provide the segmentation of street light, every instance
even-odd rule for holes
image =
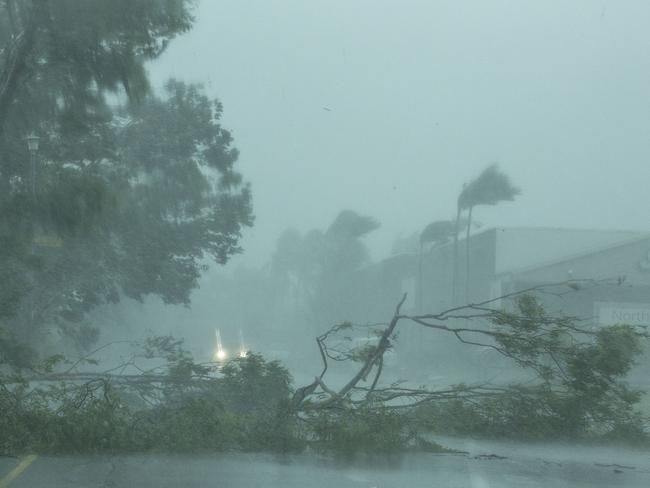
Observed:
[[[26,138],[28,149],[30,153],[34,154],[38,152],[39,148],[40,141],[40,137],[36,135],[36,134],[32,132]]]

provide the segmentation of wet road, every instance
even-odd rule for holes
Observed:
[[[520,444],[494,443],[447,439],[447,444],[470,451],[465,455],[437,455],[427,454],[407,455],[400,460],[388,459],[373,464],[361,463],[343,465],[309,456],[294,456],[279,458],[266,455],[241,454],[215,455],[138,455],[66,457],[36,456],[13,481],[5,483],[6,478],[22,460],[0,458],[0,488],[153,487],[225,487],[268,487],[272,488],[311,487],[450,487],[456,488],[519,487],[649,487],[650,483],[650,452],[622,449],[548,445],[524,446]]]

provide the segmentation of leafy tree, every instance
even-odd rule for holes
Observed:
[[[164,98],[148,95],[137,105],[110,112],[99,126],[104,133],[102,140],[111,149],[96,158],[71,159],[57,131],[43,138],[37,200],[30,213],[23,185],[17,185],[5,196],[6,218],[12,219],[21,208],[24,217],[34,219],[37,229],[60,240],[60,247],[40,250],[37,256],[31,257],[26,244],[35,233],[27,227],[21,241],[1,264],[4,273],[11,273],[12,266],[18,266],[18,275],[31,273],[36,279],[31,283],[19,283],[22,289],[4,289],[6,296],[25,297],[31,293],[31,300],[23,299],[20,310],[2,310],[15,330],[22,330],[24,335],[33,333],[38,329],[19,326],[28,322],[28,308],[35,303],[37,324],[56,322],[66,330],[80,330],[69,324],[82,324],[86,313],[102,303],[116,303],[123,295],[140,300],[148,294],[158,295],[167,303],[187,303],[208,256],[218,263],[225,263],[230,255],[240,252],[239,239],[241,228],[252,223],[249,188],[234,168],[238,155],[229,132],[220,126],[221,104],[206,97],[199,87],[173,81],[167,84]]]
[[[422,231],[419,238],[421,247],[427,244],[439,245],[447,243],[453,235],[454,229],[454,224],[452,221],[444,220],[442,221],[436,221],[429,224]]]
[[[325,232],[315,228],[303,236],[294,230],[285,231],[280,238],[272,260],[271,268],[274,280],[286,287],[282,293],[291,298],[291,307],[306,305],[313,321],[319,325],[335,319],[332,314],[339,310],[343,309],[342,300],[346,299],[346,279],[353,272],[369,261],[368,251],[362,239],[381,225],[374,218],[360,215],[350,210],[341,211]]]
[[[324,272],[338,273],[355,269],[366,263],[369,259],[367,248],[361,240],[380,226],[379,222],[370,216],[362,216],[351,210],[341,211],[326,232],[324,238],[327,247],[324,265]]]
[[[86,119],[101,110],[105,103],[104,96],[107,91],[114,92],[121,88],[131,99],[140,99],[149,89],[144,63],[159,56],[174,37],[190,29],[193,20],[190,11],[193,0],[50,0],[4,0],[0,5],[0,44],[3,54],[0,66],[0,134],[7,129],[6,124],[21,127],[19,139],[29,132],[37,129],[37,121],[45,114],[55,112],[68,122],[83,125]],[[10,129],[8,136],[3,142],[15,147]],[[33,97],[35,103],[27,104],[30,110],[26,111],[25,101]]]
[[[327,230],[327,234],[339,239],[356,239],[361,238],[378,228],[380,224],[374,218],[367,216],[362,216],[351,210],[342,210],[337,216]]]
[[[192,28],[191,0],[7,0],[0,3],[0,185],[0,278],[9,285],[0,290],[0,319],[6,322],[8,333],[26,339],[38,331],[40,325],[53,322],[84,345],[97,337],[83,322],[86,313],[101,303],[115,303],[124,295],[141,300],[146,294],[158,294],[166,303],[186,303],[208,256],[220,264],[239,251],[240,227],[252,224],[249,189],[234,167],[238,155],[229,132],[220,126],[221,104],[206,97],[198,87],[170,81],[162,98],[150,93],[144,63],[159,56],[174,37]],[[34,180],[25,140],[30,132],[41,137]],[[126,100],[124,107],[115,106],[115,100]],[[35,198],[27,189],[33,182]]]

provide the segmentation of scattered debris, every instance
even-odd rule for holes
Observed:
[[[563,466],[563,464],[559,462],[554,461],[542,460],[542,463],[546,465],[550,465]]]
[[[636,467],[617,464],[613,464],[593,463],[596,465],[594,466],[611,468],[626,469],[636,469]]]
[[[496,460],[500,460],[507,459],[507,457],[494,454],[482,454],[480,455],[474,456],[473,459],[483,459]]]

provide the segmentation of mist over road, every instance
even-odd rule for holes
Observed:
[[[528,445],[444,438],[446,445],[465,450],[468,454],[412,454],[399,459],[381,459],[374,462],[340,463],[308,455],[294,456],[274,456],[258,454],[139,455],[38,457],[18,478],[7,486],[14,488],[151,487],[161,488],[184,487],[267,487],[272,488],[319,487],[406,487],[413,488],[437,486],[464,488],[498,487],[502,488],[537,487],[646,487],[650,485],[650,457],[647,452],[629,449],[560,445]],[[3,457],[0,461],[0,473],[3,477],[20,461]]]

